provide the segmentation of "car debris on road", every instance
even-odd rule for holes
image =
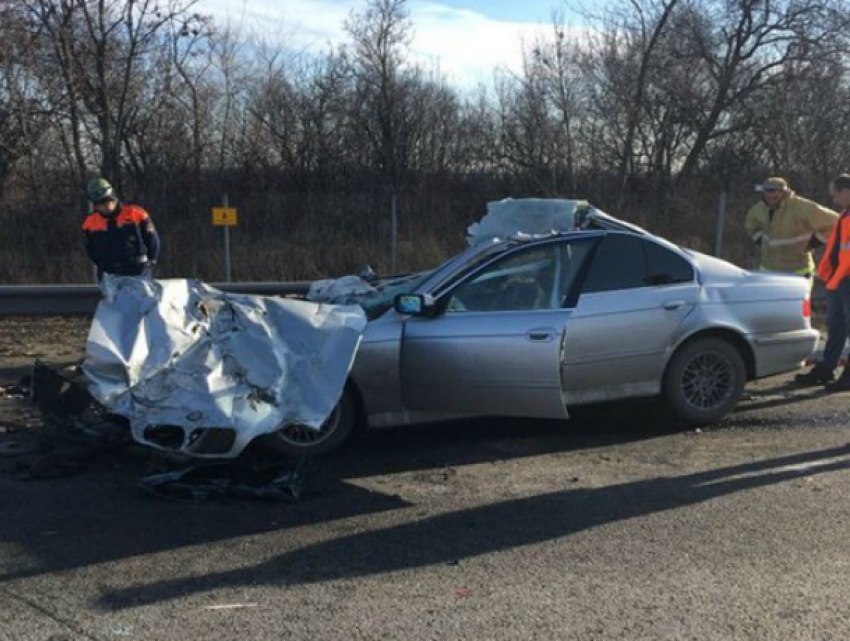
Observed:
[[[193,466],[182,470],[146,476],[138,481],[137,487],[158,497],[181,501],[206,501],[210,499],[249,498],[270,501],[297,502],[301,498],[306,479],[307,460],[299,462],[295,467],[285,464],[252,467],[231,462],[211,463]]]

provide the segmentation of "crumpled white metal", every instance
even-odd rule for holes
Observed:
[[[339,400],[367,321],[360,306],[340,306],[277,298],[225,293],[197,281],[177,279],[156,281],[106,275],[101,284],[103,294],[90,329],[83,366],[91,394],[112,412],[128,418],[136,441],[166,450],[161,443],[151,439],[151,426],[175,426],[183,430],[183,442],[171,449],[195,456],[205,456],[192,447],[205,432],[202,428],[223,428],[235,431],[235,438],[229,450],[213,454],[217,458],[235,458],[254,437],[294,424],[319,429]]]
[[[559,199],[541,199],[537,198],[515,199],[507,198],[500,201],[495,201],[487,203],[487,213],[481,220],[469,226],[467,230],[467,240],[470,246],[494,238],[507,238],[518,232],[529,234],[543,234],[574,230],[576,226],[576,209],[589,210],[586,201]]]
[[[315,281],[310,285],[307,295],[307,299],[316,302],[349,303],[356,303],[363,299],[371,298],[379,294],[376,288],[358,275],[349,275],[338,278]]]

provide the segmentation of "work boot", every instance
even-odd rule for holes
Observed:
[[[838,379],[825,385],[825,391],[830,392],[839,392],[850,391],[850,367],[845,367]]]
[[[834,375],[833,371],[822,364],[818,363],[808,372],[796,375],[794,381],[798,385],[808,386],[823,385],[831,384],[834,380]]]

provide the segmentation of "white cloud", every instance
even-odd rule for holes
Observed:
[[[527,23],[518,23],[494,20],[474,11],[454,9],[436,3],[421,2],[414,5],[411,12],[414,25],[415,37],[412,47],[414,53],[424,60],[437,62],[441,70],[451,78],[466,83],[473,81],[485,81],[492,77],[493,70],[502,66],[517,72],[521,68],[523,43],[532,43],[536,38],[549,36],[551,25]]]
[[[552,25],[493,20],[478,12],[448,7],[433,1],[413,1],[409,6],[414,32],[411,50],[413,59],[429,67],[436,67],[452,81],[463,85],[489,81],[498,66],[517,71],[521,68],[523,42],[529,43],[539,36],[549,37]],[[287,45],[297,49],[325,49],[330,44],[340,44],[348,40],[343,25],[352,10],[361,10],[366,4],[361,0],[251,0],[199,0],[196,10],[213,15],[217,22],[231,21],[249,31],[255,31],[266,37],[284,37]]]

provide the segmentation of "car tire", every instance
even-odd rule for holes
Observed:
[[[719,338],[702,338],[687,344],[678,349],[669,362],[663,381],[663,397],[674,418],[695,425],[707,424],[718,421],[734,409],[743,391],[746,375],[745,364],[739,351],[727,341]]]
[[[347,384],[340,399],[328,418],[318,431],[301,425],[291,425],[269,435],[266,440],[267,444],[278,453],[299,458],[322,455],[338,448],[351,436],[357,423],[358,411],[357,397],[353,388]]]

